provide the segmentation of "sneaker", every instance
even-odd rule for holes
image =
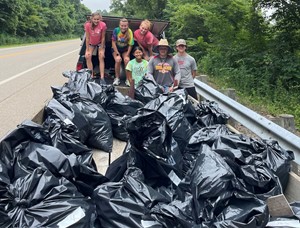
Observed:
[[[126,86],[130,87],[130,83],[129,80],[126,80],[125,83]]]
[[[119,78],[115,78],[113,82],[113,85],[116,86],[120,85],[120,79]]]

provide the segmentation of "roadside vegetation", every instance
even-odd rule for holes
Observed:
[[[166,32],[166,36],[173,45],[177,39],[182,38],[188,40],[188,52],[196,58],[201,73],[209,75],[209,80],[219,88],[234,88],[240,98],[240,102],[257,111],[263,111],[275,116],[283,113],[295,115],[296,127],[300,130],[300,2],[296,0],[285,1],[281,0],[226,0],[220,1],[195,0],[112,0],[111,12],[99,11],[104,15],[108,15],[166,20],[170,21],[170,25]],[[86,19],[86,15],[92,13],[78,0],[35,0],[31,1],[15,0],[5,0],[0,3],[1,10],[0,15],[0,46],[32,42],[62,39],[81,36],[83,31],[83,25]]]

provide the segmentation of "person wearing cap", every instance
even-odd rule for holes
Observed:
[[[167,39],[161,39],[156,47],[154,47],[153,51],[158,54],[151,58],[148,64],[148,68],[147,73],[152,76],[157,83],[163,87],[164,87],[164,92],[171,92],[177,87],[181,77],[180,69],[178,64],[171,54],[173,51],[171,47],[169,45]]]
[[[180,69],[181,75],[181,79],[179,84],[179,88],[185,89],[189,95],[198,100],[198,98],[194,83],[194,79],[197,73],[197,65],[195,59],[186,52],[187,45],[185,40],[184,39],[180,39],[176,41],[176,47],[177,53],[174,57],[178,63]]]

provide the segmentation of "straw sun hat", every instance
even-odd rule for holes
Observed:
[[[168,47],[168,53],[172,53],[173,52],[173,48],[170,47],[168,42],[167,39],[161,39],[159,42],[159,44],[153,48],[153,51],[157,53],[159,53],[159,52],[158,48],[162,46],[167,47]]]

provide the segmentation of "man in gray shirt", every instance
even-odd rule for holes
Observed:
[[[196,92],[194,83],[194,79],[197,73],[197,65],[195,59],[186,52],[187,44],[186,46],[186,42],[184,39],[180,39],[176,41],[176,45],[177,53],[174,57],[174,59],[178,62],[181,74],[181,78],[179,86],[179,88],[183,88],[187,90],[188,94],[197,100],[198,100],[198,97]]]
[[[151,75],[158,84],[164,87],[164,91],[167,92],[171,92],[178,87],[178,85],[180,81],[181,76],[179,66],[177,62],[170,54],[172,52],[172,48],[169,45],[167,39],[161,39],[158,45],[152,50],[156,53],[158,53],[159,54],[151,58],[148,64],[148,75]]]

